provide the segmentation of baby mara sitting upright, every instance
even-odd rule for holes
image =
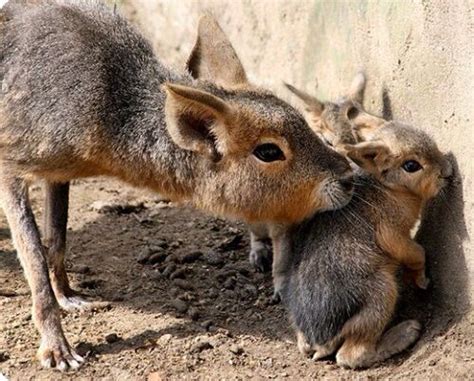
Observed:
[[[425,258],[423,248],[411,239],[410,232],[421,214],[428,200],[437,195],[452,172],[451,166],[431,138],[423,132],[398,123],[381,121],[374,126],[365,126],[363,136],[365,142],[345,147],[348,156],[364,170],[356,174],[353,200],[344,208],[333,212],[324,212],[286,232],[274,245],[287,265],[281,292],[283,301],[289,311],[296,330],[299,350],[317,360],[337,352],[336,359],[339,365],[352,368],[368,367],[404,350],[418,338],[421,326],[415,319],[405,321],[384,332],[393,315],[398,295],[396,272],[402,263],[410,270],[417,285],[425,289],[428,283],[424,270]]]

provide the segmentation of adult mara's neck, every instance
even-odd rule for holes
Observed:
[[[155,67],[151,68],[140,84],[139,90],[124,91],[128,97],[125,107],[118,108],[114,119],[114,125],[106,130],[112,135],[113,145],[107,154],[108,168],[108,174],[115,175],[133,186],[149,188],[173,199],[181,200],[190,198],[196,185],[198,179],[204,175],[205,167],[203,163],[204,158],[193,152],[182,149],[171,139],[166,125],[165,110],[166,95],[162,85],[167,82],[195,85],[194,81],[189,75],[177,73],[163,67],[158,61]]]

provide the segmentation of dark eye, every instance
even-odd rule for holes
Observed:
[[[359,111],[356,107],[352,106],[347,111],[347,117],[350,121],[351,120],[358,116],[359,112]]]
[[[403,169],[407,172],[412,173],[420,170],[422,167],[419,162],[418,162],[414,160],[409,160],[405,162],[404,162],[402,166]]]
[[[253,152],[253,155],[257,157],[260,160],[266,162],[271,162],[279,160],[285,160],[284,154],[280,148],[275,144],[271,143],[266,143],[256,147]]]

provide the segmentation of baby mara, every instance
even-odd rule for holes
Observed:
[[[101,175],[113,176],[135,186],[150,188],[175,200],[189,200],[196,206],[209,212],[250,221],[272,221],[284,224],[297,222],[320,210],[337,208],[347,203],[351,195],[341,183],[351,174],[347,160],[331,151],[317,138],[297,111],[274,95],[249,83],[244,70],[234,50],[214,20],[205,17],[200,23],[198,38],[190,65],[198,72],[207,72],[212,82],[193,79],[189,73],[180,73],[167,69],[153,54],[150,44],[120,16],[97,2],[80,2],[11,0],[0,11],[0,189],[2,205],[10,227],[13,241],[30,287],[33,301],[33,320],[40,333],[41,341],[38,356],[43,366],[61,369],[76,368],[84,361],[69,345],[61,325],[59,306],[65,309],[81,308],[87,303],[70,288],[64,264],[66,241],[69,182],[76,178]],[[46,193],[44,234],[42,240],[28,198],[28,184],[35,180],[44,180]],[[327,193],[340,193],[337,204]],[[330,179],[331,189],[325,186]]]
[[[297,334],[298,347],[300,351],[316,360],[337,352],[336,360],[339,365],[351,368],[368,367],[404,350],[418,338],[421,325],[415,320],[404,321],[385,331],[393,315],[398,296],[397,273],[400,263],[405,266],[418,287],[426,288],[428,284],[424,269],[425,257],[423,248],[411,239],[410,232],[423,212],[426,203],[442,189],[452,172],[451,165],[430,137],[423,132],[402,124],[372,117],[372,125],[366,124],[355,132],[366,142],[343,146],[349,157],[363,169],[355,175],[353,200],[345,207],[333,212],[324,212],[285,232],[274,245],[287,265],[281,290],[282,299],[288,309]]]

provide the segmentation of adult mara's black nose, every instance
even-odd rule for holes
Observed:
[[[339,183],[341,187],[345,192],[349,193],[353,191],[354,187],[354,180],[353,176],[352,171],[348,171],[344,176],[339,179]]]

